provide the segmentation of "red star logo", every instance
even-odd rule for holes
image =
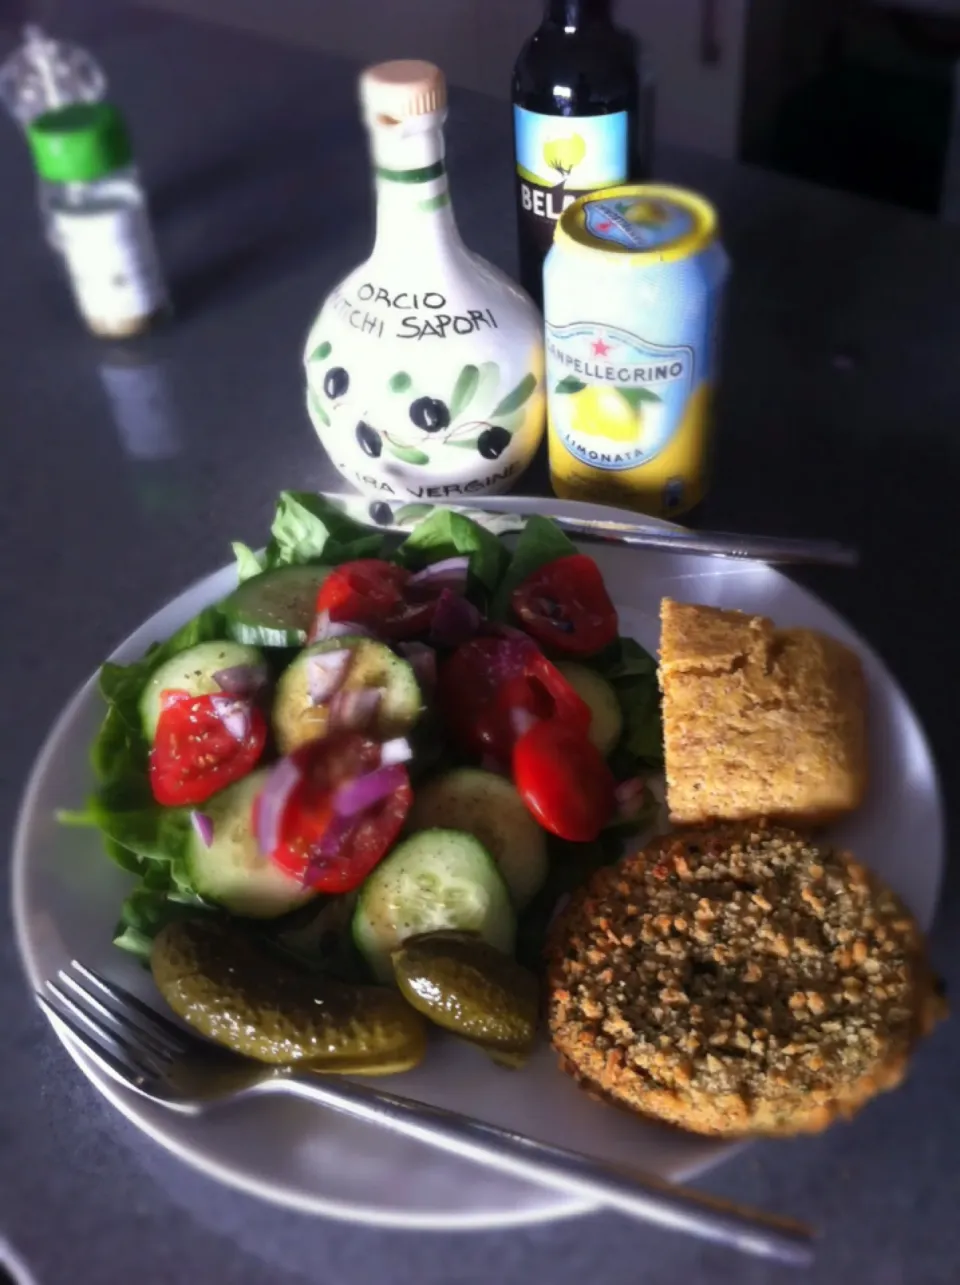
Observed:
[[[602,339],[598,339],[592,342],[592,347],[594,355],[599,356],[607,356],[611,350],[609,345],[605,343]]]

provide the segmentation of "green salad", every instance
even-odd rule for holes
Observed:
[[[178,920],[234,921],[259,942],[346,981],[392,982],[397,950],[428,933],[471,933],[488,948],[533,966],[558,900],[654,822],[658,807],[646,779],[663,768],[656,662],[635,640],[622,636],[598,567],[549,520],[533,516],[518,537],[504,541],[458,513],[437,509],[403,539],[360,526],[316,494],[283,492],[264,552],[236,543],[237,587],[132,664],[104,663],[99,676],[105,715],[91,752],[96,788],[81,811],[61,813],[63,823],[98,828],[108,856],[137,880],[120,909],[115,945],[147,960],[157,933]]]

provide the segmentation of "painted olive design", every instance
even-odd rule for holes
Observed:
[[[350,381],[348,373],[343,367],[333,367],[324,375],[323,388],[327,397],[332,400],[341,398],[346,395],[349,388]]]
[[[359,421],[356,427],[356,438],[361,448],[368,456],[375,458],[381,456],[383,445],[381,435],[375,428],[363,421]]]
[[[374,501],[369,505],[368,512],[372,521],[381,526],[388,526],[393,524],[394,518],[393,511],[388,503],[381,501]]]
[[[492,426],[481,433],[477,441],[477,449],[484,458],[493,460],[499,458],[511,441],[511,435],[508,430],[500,426]]]
[[[425,397],[420,397],[413,401],[409,409],[409,416],[412,422],[419,428],[428,432],[434,432],[442,430],[448,427],[450,423],[450,412],[446,404],[440,399]]]

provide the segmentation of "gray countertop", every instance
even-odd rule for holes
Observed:
[[[371,214],[365,156],[354,104],[354,68],[318,56],[170,18],[86,8],[74,32],[94,42],[132,122],[179,311],[176,322],[135,350],[160,410],[137,432],[111,409],[109,367],[117,354],[84,335],[38,231],[30,171],[16,131],[0,127],[0,656],[5,734],[0,745],[0,805],[9,828],[30,762],[60,705],[121,637],[188,582],[226,560],[229,538],[262,539],[277,490],[333,481],[304,413],[298,354],[317,302],[368,246]],[[726,334],[716,487],[701,520],[730,528],[833,534],[863,545],[863,571],[804,576],[874,642],[903,683],[931,734],[949,801],[956,802],[960,713],[954,643],[940,606],[955,596],[957,540],[953,509],[960,495],[960,234],[918,217],[691,153],[662,156],[663,175],[701,189],[718,203],[735,270]],[[607,1285],[674,1285],[677,1281],[753,1285],[786,1279],[786,1273],[604,1215],[512,1233],[440,1235],[382,1232],[293,1215],[220,1187],[180,1164],[115,1114],[81,1076],[29,1001],[7,925],[0,935],[0,1004],[6,1041],[0,1063],[0,1226],[45,1285],[230,1281],[240,1285],[390,1281],[392,1285],[527,1281],[542,1272],[558,1285],[603,1277]],[[946,1024],[920,1052],[908,1083],[850,1124],[809,1140],[751,1146],[703,1180],[712,1191],[806,1218],[823,1227],[824,1243],[810,1282],[856,1285],[935,1285],[960,1276],[960,1110],[960,1024]],[[448,128],[454,201],[467,243],[509,269],[514,257],[509,121],[500,104],[456,95]],[[949,874],[932,947],[950,989],[960,994],[960,895]]]

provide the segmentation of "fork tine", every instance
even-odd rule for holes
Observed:
[[[58,974],[61,982],[74,993],[88,1011],[92,1010],[109,1023],[109,1028],[122,1036],[126,1035],[136,1044],[140,1045],[158,1061],[165,1064],[175,1053],[167,1043],[158,1038],[137,1021],[132,1021],[124,1011],[110,1007],[66,970],[61,969]]]
[[[83,1024],[101,1047],[106,1046],[136,1069],[136,1078],[155,1077],[162,1072],[163,1063],[156,1060],[145,1047],[136,1044],[103,1025],[53,981],[48,980],[46,984],[47,990],[56,1000],[61,1013],[64,1008]]]
[[[118,1015],[130,1020],[165,1046],[170,1055],[181,1053],[187,1049],[190,1038],[177,1024],[115,982],[109,981],[95,970],[73,958],[70,967],[90,982],[112,1001],[112,1011]]]
[[[60,1024],[72,1034],[86,1053],[105,1071],[122,1084],[128,1087],[138,1087],[138,1081],[142,1079],[142,1073],[123,1057],[119,1057],[107,1047],[96,1040],[82,1025],[49,1001],[42,993],[37,992],[35,996],[40,1007],[55,1024]]]

